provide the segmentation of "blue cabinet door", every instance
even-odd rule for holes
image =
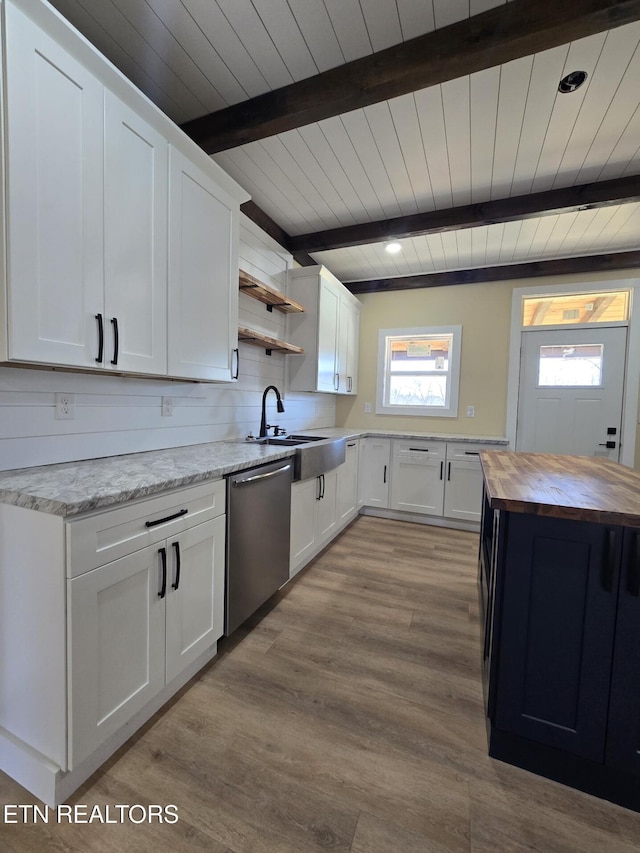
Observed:
[[[501,637],[495,724],[498,728],[598,762],[604,761],[609,694],[616,616],[622,529],[526,514],[508,513],[503,571]]]
[[[624,544],[622,556],[622,572],[618,603],[618,612],[612,674],[609,719],[605,760],[608,765],[640,775],[640,530],[626,529],[624,533]]]

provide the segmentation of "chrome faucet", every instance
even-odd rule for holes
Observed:
[[[272,427],[266,423],[266,398],[269,391],[272,390],[275,392],[277,399],[277,411],[280,413],[286,411],[282,402],[281,395],[277,387],[273,385],[268,385],[263,393],[262,402],[262,409],[259,436],[261,438],[267,436],[267,430]]]

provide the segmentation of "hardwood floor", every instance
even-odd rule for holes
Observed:
[[[89,805],[177,804],[178,824],[0,825],[0,851],[171,851],[204,850],[216,853],[302,853],[327,849],[355,853],[522,853],[631,853],[640,847],[640,815],[492,760],[487,757],[480,677],[476,574],[477,535],[362,516],[320,557],[234,636],[222,642],[218,658],[73,797],[72,803]],[[19,786],[0,773],[0,805],[37,802]]]

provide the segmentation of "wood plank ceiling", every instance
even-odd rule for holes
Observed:
[[[250,192],[255,203],[292,237],[344,227],[640,174],[640,22],[634,22],[569,43],[215,154],[214,159]],[[503,0],[52,0],[52,4],[176,122],[182,123],[317,74],[505,4]],[[327,266],[344,281],[413,275],[640,250],[640,201],[617,204],[402,238],[402,251],[392,257],[380,242],[311,252],[312,259]],[[574,69],[588,72],[587,82],[573,94],[558,94],[558,80]]]

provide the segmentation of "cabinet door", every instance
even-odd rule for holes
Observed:
[[[317,391],[334,392],[338,390],[337,369],[339,294],[333,284],[321,277],[319,298],[318,361]]]
[[[292,484],[291,507],[290,550],[290,578],[308,561],[313,552],[315,544],[315,523],[316,505],[319,500],[320,490],[319,478],[313,477],[309,479]]]
[[[344,524],[352,518],[357,513],[358,493],[358,441],[352,441],[346,443],[346,450],[345,461],[337,470],[337,520],[340,525]]]
[[[495,724],[499,728],[597,762],[603,762],[615,624],[620,542],[620,530],[602,525],[509,512],[507,520],[501,623],[501,636]]]
[[[161,558],[157,547],[150,547],[86,573],[68,582],[69,718],[69,767],[76,767],[102,743],[129,721],[131,717],[161,690],[165,682],[165,599],[159,597],[162,580]]]
[[[444,464],[445,443],[405,442],[394,441],[390,507],[394,509],[429,515],[442,515],[444,496]]]
[[[337,525],[337,470],[332,470],[321,475],[320,493],[321,497],[316,506],[316,543],[322,543],[331,539],[336,531]]]
[[[180,152],[170,147],[169,223],[169,296],[168,335],[169,341],[168,372],[170,376],[215,381],[229,381],[232,376],[232,355],[237,342],[238,302],[238,205],[208,175],[193,164]]]
[[[140,373],[167,374],[167,169],[168,145],[165,139],[111,93],[107,92],[105,98],[105,305],[106,341],[104,363],[106,367]],[[116,354],[113,321],[118,323],[118,350]]]
[[[225,534],[225,515],[193,527],[176,537],[167,540],[167,550],[169,557],[169,577],[166,602],[166,680],[168,684],[222,636],[224,628]]]
[[[8,185],[8,214],[9,358],[18,360],[95,368],[98,354],[97,314],[103,314],[103,116],[104,86],[13,5],[6,3],[6,73]]]
[[[338,389],[341,394],[357,393],[357,389],[359,329],[359,309],[353,302],[353,297],[346,292],[341,294],[339,308],[338,361],[337,367],[338,381]]]
[[[479,461],[468,460],[448,459],[446,463],[446,478],[444,500],[444,517],[479,522],[481,518],[483,478]]]
[[[606,755],[606,764],[640,776],[640,683],[638,677],[640,670],[640,643],[638,639],[640,622],[640,530],[626,529],[624,535],[624,541],[613,664]]]
[[[390,456],[391,444],[389,439],[367,438],[361,441],[359,472],[359,504],[366,506],[389,508],[389,490]]]

